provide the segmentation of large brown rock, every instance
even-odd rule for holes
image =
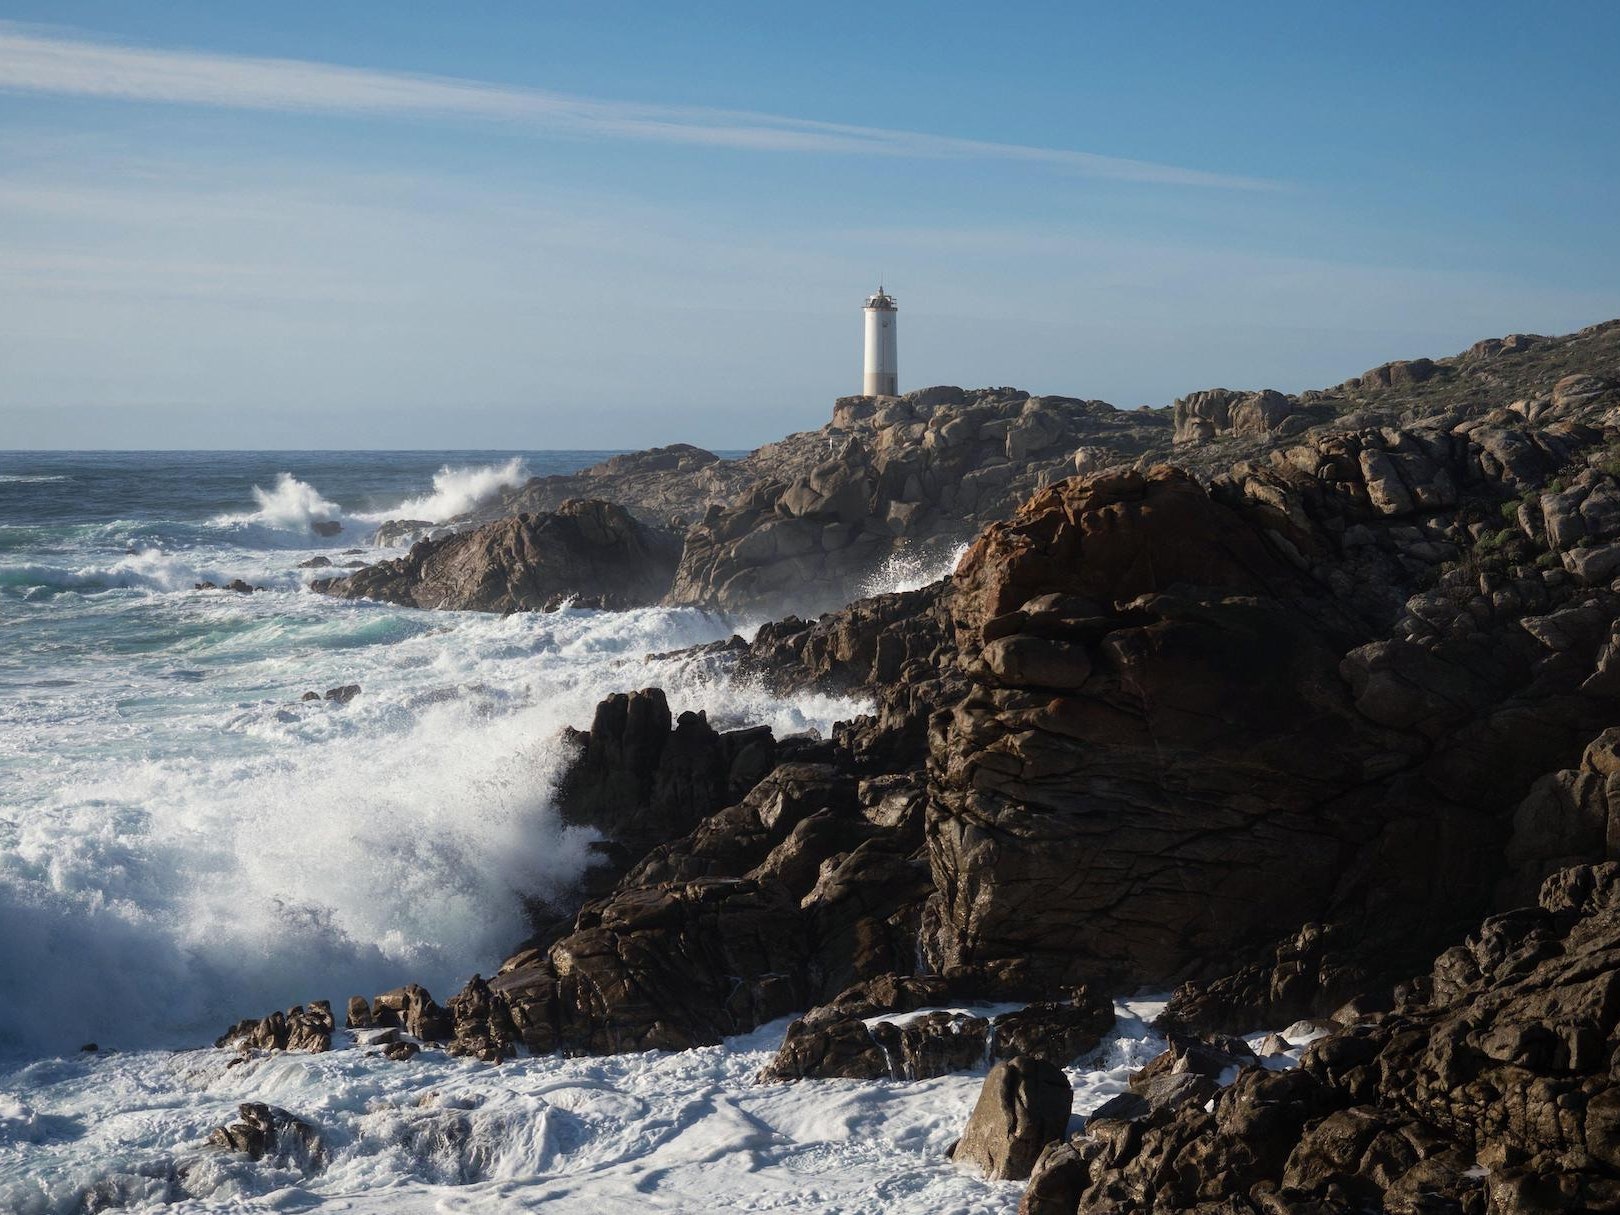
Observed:
[[[1073,1102],[1072,1089],[1060,1066],[1023,1055],[996,1064],[988,1075],[960,1140],[950,1150],[955,1163],[975,1169],[990,1180],[1020,1180],[1028,1178],[1043,1149],[1066,1135]]]
[[[566,501],[553,513],[517,515],[439,539],[419,540],[406,556],[365,567],[347,576],[311,581],[312,590],[345,598],[366,598],[422,608],[500,612],[550,610],[569,600],[588,607],[623,608],[656,603],[667,590],[679,558],[680,544],[674,536],[645,526],[616,504],[599,500]]]

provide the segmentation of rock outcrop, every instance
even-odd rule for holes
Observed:
[[[345,598],[365,598],[420,608],[501,612],[551,610],[566,602],[595,607],[622,608],[656,603],[667,591],[679,556],[679,542],[671,535],[645,527],[616,504],[599,500],[576,500],[562,504],[553,514],[519,514],[467,532],[418,541],[406,556],[368,566],[343,577],[312,580],[310,589]]]
[[[243,1020],[231,1026],[215,1043],[216,1047],[246,1050],[286,1050],[319,1053],[329,1050],[335,1023],[330,1002],[316,999],[305,1006],[295,1006],[285,1012],[272,1012],[263,1018]]]
[[[1211,1100],[1163,1106],[1133,1120],[1094,1117],[1080,1138],[1046,1151],[1021,1209],[1050,1215],[1130,1209],[1152,1215],[1211,1210],[1214,1201],[1233,1211],[1588,1212],[1620,1210],[1620,1086],[1614,1071],[1615,1037],[1620,1011],[1620,864],[1564,869],[1546,879],[1538,905],[1490,917],[1461,945],[1445,951],[1394,1012],[1371,1015],[1307,1047],[1298,1070],[1274,1071],[1250,1064]]]
[[[662,689],[653,688],[610,696],[598,705],[590,731],[565,731],[564,743],[576,752],[558,791],[557,805],[566,823],[594,827],[635,860],[657,845],[691,832],[706,816],[741,799],[775,766],[776,746],[769,727],[754,727],[719,733],[711,727],[704,712],[684,712],[673,718]]]
[[[1264,437],[1275,431],[1294,433],[1323,418],[1320,413],[1314,416],[1296,413],[1298,401],[1273,390],[1254,392],[1235,392],[1226,388],[1197,391],[1173,403],[1174,439],[1177,444],[1206,443],[1219,437]]]

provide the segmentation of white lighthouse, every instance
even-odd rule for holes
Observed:
[[[863,394],[869,396],[898,396],[896,323],[897,305],[894,298],[885,293],[880,285],[879,291],[866,299],[864,307],[865,329]]]

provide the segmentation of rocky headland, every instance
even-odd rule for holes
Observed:
[[[418,987],[349,1002],[347,1024],[482,1057],[691,1048],[795,1013],[763,1084],[829,1077],[915,1079],[994,1063],[956,1158],[994,1176],[1030,1179],[1025,1212],[1620,1211],[1620,432],[1620,321],[1566,336],[1489,339],[1452,358],[1395,361],[1321,393],[1199,391],[1164,409],[1120,413],[1098,402],[949,388],[839,402],[830,425],[732,461],[672,448],[525,486],[509,501],[566,517],[582,483],[619,491],[625,520],[688,524],[641,600],[759,612],[812,584],[840,607],[813,620],[785,617],[708,655],[769,687],[859,693],[871,709],[823,739],[715,729],[701,713],[673,715],[658,689],[625,690],[566,740],[576,755],[557,798],[564,818],[599,833],[602,862],[570,901],[534,905],[534,936],[442,1007]],[[1146,987],[1175,991],[1161,1021],[1171,1048],[1077,1129],[1061,1067],[1095,1046],[1113,1020],[1110,996]],[[415,548],[387,577],[420,588],[478,579],[496,610],[540,608],[557,589],[517,594],[511,558],[522,523],[513,518]],[[950,576],[928,587],[847,602],[896,551],[971,543]],[[334,1030],[330,1010],[314,1005],[233,1027],[222,1045],[318,1049]],[[435,588],[394,599],[426,606],[486,606]],[[1023,1006],[995,1017],[930,1010],[980,1001]],[[369,569],[346,578],[341,592],[387,598]],[[1292,1025],[1271,1051],[1229,1035]]]

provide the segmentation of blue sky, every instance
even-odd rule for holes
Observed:
[[[1388,358],[1454,352],[1477,338],[1517,330],[1561,332],[1620,314],[1620,91],[1612,84],[1620,5],[1011,4],[625,5],[90,3],[0,3],[0,447],[620,447],[681,440],[739,448],[820,423],[859,382],[859,302],[881,274],[900,302],[901,386],[1008,384],[1138,406],[1214,385],[1295,389],[1331,384]]]

